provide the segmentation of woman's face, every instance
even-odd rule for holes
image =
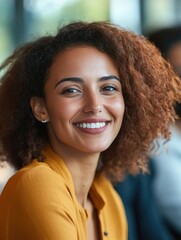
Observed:
[[[68,151],[72,153],[75,151],[90,153],[98,153],[107,149],[111,144],[117,135],[120,129],[124,112],[124,101],[121,86],[117,69],[110,57],[94,48],[89,46],[77,46],[65,50],[58,55],[50,69],[49,77],[45,86],[45,105],[46,117],[49,121],[47,124],[49,137],[52,147],[58,151]]]

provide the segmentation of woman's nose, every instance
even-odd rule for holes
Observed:
[[[90,95],[85,98],[84,109],[83,109],[85,113],[91,113],[96,114],[102,112],[102,105],[100,100],[98,96],[94,94],[93,94],[91,95]]]

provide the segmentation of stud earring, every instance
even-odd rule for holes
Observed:
[[[50,120],[43,120],[40,122],[45,123],[46,123]]]

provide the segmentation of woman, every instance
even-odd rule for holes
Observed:
[[[124,210],[120,199],[107,179],[116,180],[122,177],[126,171],[135,172],[147,169],[146,155],[154,138],[161,134],[165,137],[169,137],[168,123],[174,120],[175,115],[172,106],[176,98],[181,98],[180,83],[168,64],[154,47],[145,38],[123,30],[116,26],[102,22],[88,23],[78,22],[62,27],[55,36],[47,36],[31,42],[16,50],[4,63],[1,68],[8,68],[2,79],[0,90],[0,140],[3,145],[4,152],[19,171],[8,182],[2,194],[0,202],[0,230],[2,240],[13,239],[59,239],[64,240],[77,239],[127,239],[127,227]]]

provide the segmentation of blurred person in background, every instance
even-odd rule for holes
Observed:
[[[4,156],[2,152],[2,148],[0,146],[0,195],[5,185],[8,180],[15,172],[16,171],[14,167],[7,161],[6,162],[6,157]]]
[[[175,105],[175,109],[179,117],[174,124],[171,124],[170,129],[172,134],[170,140],[163,144],[164,140],[160,139],[158,143],[162,146],[158,150],[158,154],[152,157],[155,170],[155,176],[153,179],[153,188],[156,201],[162,215],[173,233],[181,240],[181,103],[179,102]],[[149,37],[150,41],[154,43],[159,49],[164,57],[170,62],[173,67],[174,71],[181,77],[181,26],[176,26],[159,30],[151,33]]]
[[[13,166],[11,165],[6,161],[1,161],[1,158],[0,161],[0,195],[5,185],[8,180],[15,172],[15,170]]]
[[[152,187],[154,177],[155,173],[153,163],[154,162],[150,161],[149,170],[150,174],[140,174],[135,176],[128,174],[123,181],[118,182],[115,186],[115,188],[119,194],[123,202],[125,208],[128,224],[128,239],[131,240],[175,240],[174,236],[173,236],[161,215],[158,207],[154,198],[154,193]]]

